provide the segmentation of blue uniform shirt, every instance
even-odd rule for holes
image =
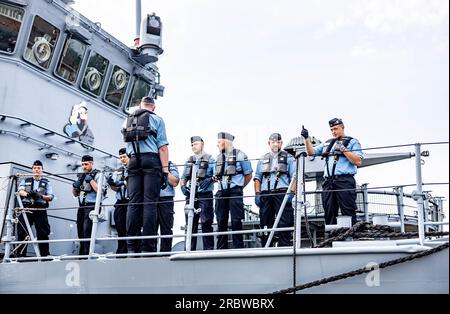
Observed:
[[[336,166],[334,175],[352,174],[352,175],[356,174],[357,170],[357,166],[353,164],[343,155],[341,155],[338,160]],[[363,159],[364,155],[361,149],[361,146],[358,140],[353,138],[347,146],[347,149],[351,151],[359,156]],[[328,160],[328,165],[325,162],[324,174],[324,178],[328,177],[327,166],[329,171],[330,175],[333,175],[332,170],[334,161],[334,157],[330,156]],[[314,148],[316,156],[321,156],[323,152],[323,144],[321,144]],[[331,153],[333,150],[333,146],[330,151]],[[335,146],[338,142],[336,140]]]
[[[115,198],[116,196],[116,200],[122,201],[128,198],[128,193],[127,188],[124,181],[120,180],[122,176],[122,171],[117,171],[115,174],[114,183],[116,187],[119,187],[119,189],[116,193]]]
[[[214,176],[215,162],[214,158],[210,157],[208,161],[208,168],[206,172],[206,178],[199,181],[198,183],[199,183],[203,180],[210,178]],[[214,189],[214,184],[210,184],[206,189],[202,189],[199,187],[197,187],[197,192],[199,193],[212,192]],[[190,182],[186,180],[186,175],[184,172],[181,178],[181,179],[186,182],[186,186],[190,189]],[[196,160],[195,164],[198,166],[200,165],[200,158],[203,156],[195,156]],[[185,164],[185,168],[190,161],[190,160],[188,159]]]
[[[163,190],[160,191],[160,197],[173,197],[175,196],[175,192],[173,187],[169,183],[167,187]],[[169,172],[178,179],[180,179],[180,178],[177,166],[171,162],[169,162]]]
[[[270,181],[268,176],[263,176],[263,166],[264,156],[258,161],[255,175],[253,180],[259,180],[261,183],[261,191],[269,191],[268,182],[270,182],[270,190],[275,189],[275,182],[277,181],[276,174],[278,167],[278,153],[275,154],[271,153],[272,157],[271,166]],[[288,155],[287,162],[287,173],[280,174],[278,183],[276,188],[288,188],[291,180],[295,177],[296,168],[295,164],[294,159],[291,155]]]
[[[236,172],[244,172],[242,173],[231,176],[230,189],[237,186],[244,187],[244,176],[252,173],[253,171],[251,163],[248,159],[247,155],[243,152],[239,150],[236,157]],[[227,176],[224,175],[219,183],[219,190],[226,189],[228,188]],[[228,165],[227,161],[232,152],[229,154],[225,154],[225,170]],[[221,154],[219,154],[216,160],[221,160]]]
[[[86,194],[85,199],[85,203],[94,203],[96,202],[97,192],[95,192],[92,188],[92,191],[86,193],[82,191],[81,192],[79,197],[78,197],[80,202],[82,203],[83,202],[84,194]],[[99,181],[99,179],[102,174],[103,173],[99,172],[95,175],[94,180],[94,181],[98,183]],[[102,193],[104,187],[98,186],[98,192]],[[103,179],[103,182],[106,182],[105,176]],[[85,182],[82,184],[90,184],[86,182]]]
[[[53,190],[51,185],[48,181],[45,195],[52,196],[52,198],[54,197]],[[38,192],[40,181],[41,180],[33,180],[33,185],[32,190]],[[18,191],[24,190],[24,192],[26,188],[25,179],[22,179],[18,187]]]
[[[151,135],[148,136],[146,140],[138,141],[140,152],[143,153],[159,153],[159,148],[165,145],[169,144],[167,140],[165,125],[163,119],[155,114],[149,114],[149,125],[153,131],[157,133],[156,139]],[[135,153],[133,149],[132,143],[127,143],[126,150],[127,154],[133,154]],[[123,126],[126,127],[126,119]]]

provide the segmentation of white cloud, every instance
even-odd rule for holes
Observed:
[[[360,25],[373,32],[388,33],[394,33],[412,31],[421,28],[440,31],[449,23],[449,0],[356,0],[352,2],[344,16],[339,16],[333,21],[327,23],[325,27],[326,32],[333,32],[345,27],[351,26]]]

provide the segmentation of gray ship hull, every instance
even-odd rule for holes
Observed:
[[[69,260],[38,262],[6,263],[0,264],[0,293],[115,293],[202,294],[242,294],[269,293],[292,286],[293,278],[293,260],[292,249],[273,248],[267,249],[235,250],[186,253],[177,253],[170,256],[145,258],[78,260]],[[371,294],[422,293],[449,293],[449,248],[437,253],[393,266],[381,269],[377,273],[371,272],[304,290],[299,293],[366,293]],[[425,250],[430,248],[417,245],[402,245],[404,246],[348,247],[298,250],[296,258],[297,276],[297,285],[365,267],[370,263],[380,263]]]

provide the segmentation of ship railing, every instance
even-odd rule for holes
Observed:
[[[63,260],[85,258],[91,259],[125,257],[150,256],[165,256],[180,253],[191,252],[191,250],[180,251],[156,252],[128,253],[115,254],[113,253],[96,253],[95,250],[95,242],[94,245],[90,247],[90,251],[88,255],[67,255],[67,254],[56,256],[14,257],[5,256],[3,262],[27,261],[44,260]],[[268,233],[272,231],[276,232],[293,231],[294,227],[284,227],[280,228],[256,229],[248,230],[201,233],[193,233],[189,236],[194,237],[217,236],[223,235],[246,234]],[[155,239],[153,240],[172,238],[187,238],[187,234],[175,234],[173,235],[136,236],[118,237],[95,237],[95,241],[106,241],[129,240],[138,240]],[[11,241],[7,243],[10,245],[31,244],[36,245],[40,243],[53,243],[76,242],[91,242],[91,238],[74,238],[72,239],[31,240],[27,241]]]
[[[418,229],[419,233],[418,241],[422,245],[424,241],[424,233],[427,227],[435,225],[441,226],[446,224],[432,219],[428,221],[428,215],[423,214],[429,202],[429,197],[427,197],[427,193],[422,190],[423,183],[421,173],[421,158],[422,154],[420,144],[415,144],[416,186],[416,190],[411,194],[411,198],[416,201]],[[244,231],[216,232],[208,234],[204,233],[194,235],[192,232],[192,219],[194,215],[195,208],[189,204],[195,204],[192,194],[189,203],[185,208],[188,218],[188,224],[187,233],[184,235],[137,237],[124,237],[121,239],[155,239],[167,237],[185,237],[186,241],[186,251],[191,252],[191,240],[193,236],[222,235],[252,233],[256,233],[269,231],[269,229],[260,229]],[[304,175],[297,175],[297,187],[295,203],[296,219],[294,223],[295,243],[295,248],[301,248],[301,224],[303,214],[307,208],[306,196],[307,192],[304,191]],[[93,215],[93,225],[89,249],[89,257],[96,255],[95,250],[95,241],[100,239],[105,240],[118,240],[121,238],[97,238],[97,228],[99,221],[99,214],[102,200],[101,193],[98,193],[95,207]],[[12,208],[6,220],[7,224],[7,236],[5,240],[5,260],[9,260],[11,244],[18,244],[19,242],[12,241]],[[282,208],[280,208],[274,227],[270,229],[270,240],[268,241],[269,245],[275,231],[284,231],[293,229],[276,228],[287,200],[288,195],[286,194],[284,199]],[[399,215],[404,221],[404,206],[403,199],[405,195],[400,188],[396,193]],[[367,185],[362,191],[364,200],[363,203],[366,220],[369,218],[368,201]],[[300,153],[297,157],[297,169],[304,169],[305,156]],[[36,247],[35,244],[40,242],[33,239],[25,242],[31,243]],[[99,186],[103,186],[104,176],[100,176]],[[37,259],[41,258],[36,248]],[[67,241],[80,241],[80,239],[71,239]],[[47,240],[50,243],[58,240]],[[196,190],[191,185],[191,191]],[[192,171],[196,171],[195,164]],[[291,188],[295,180],[290,183]],[[437,206],[443,202],[436,202]],[[401,227],[404,229],[404,222]],[[81,241],[88,241],[85,238]]]

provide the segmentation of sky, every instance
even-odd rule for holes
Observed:
[[[142,0],[142,14],[156,13],[163,21],[163,52],[157,64],[165,90],[165,96],[158,99],[156,111],[165,120],[170,148],[170,159],[179,164],[183,163],[191,153],[189,139],[193,134],[204,137],[206,151],[216,156],[217,131],[226,131],[235,135],[235,146],[256,159],[268,151],[267,138],[273,132],[281,133],[286,145],[292,137],[299,136],[302,124],[316,137],[324,141],[330,137],[327,121],[334,117],[343,118],[347,134],[358,139],[363,148],[402,144],[449,141],[449,0],[227,0]],[[135,35],[135,0],[77,0],[74,9],[95,22],[100,22],[105,30],[131,47]],[[369,187],[416,183],[414,159],[359,169],[357,184],[369,183]],[[430,152],[422,169],[424,182],[449,182],[449,144],[423,147]],[[448,215],[449,185],[427,186],[423,189],[446,198],[445,207]],[[183,210],[178,205],[174,233],[180,233],[179,225],[184,224]],[[378,152],[414,152],[413,146],[377,151]],[[245,191],[246,196],[254,194],[251,182]],[[183,198],[178,190],[176,199]]]

